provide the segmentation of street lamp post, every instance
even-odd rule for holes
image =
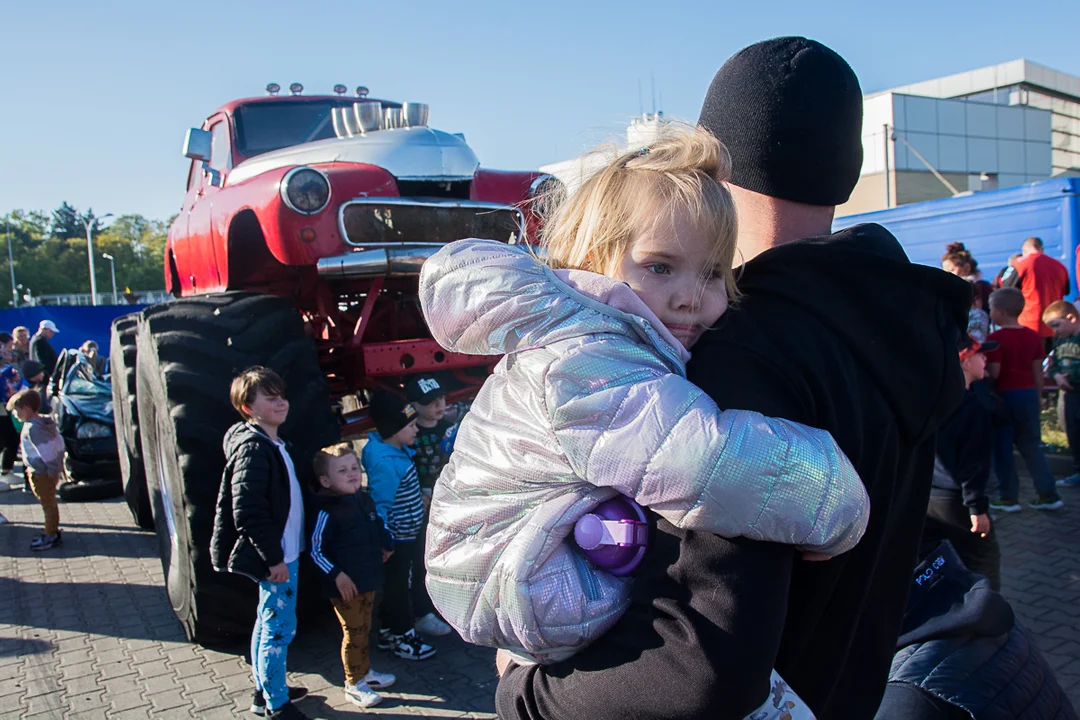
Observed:
[[[118,305],[118,299],[115,272],[115,262],[114,257],[107,253],[103,253],[103,258],[110,260],[111,270],[112,292],[114,305]]]
[[[83,221],[86,229],[86,234],[88,246],[88,254],[90,281],[91,297],[93,307],[97,305],[96,279],[94,259],[94,253],[92,241],[92,233],[93,225],[96,219],[104,219],[112,216],[112,213],[107,213],[99,218],[95,218],[91,215]]]
[[[16,288],[12,248],[10,221],[10,215],[6,217],[7,233],[7,245],[9,260],[9,266],[11,278],[13,301],[13,307],[19,307],[18,296]]]

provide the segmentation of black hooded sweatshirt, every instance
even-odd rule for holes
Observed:
[[[683,531],[659,519],[644,563],[635,574],[630,608],[611,631],[572,659],[542,668],[512,666],[498,685],[497,706],[501,718],[700,718],[740,720],[767,700],[770,670],[773,666],[821,718],[872,719],[883,692],[917,555],[929,495],[937,426],[956,409],[966,389],[956,350],[972,299],[968,283],[937,269],[911,264],[893,236],[878,225],[861,225],[826,237],[805,239],[768,250],[744,265],[737,279],[744,298],[694,348],[688,376],[722,407],[753,410],[829,430],[858,470],[870,494],[871,516],[865,537],[853,551],[827,562],[803,562],[792,547]]]

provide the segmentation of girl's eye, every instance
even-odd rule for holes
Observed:
[[[646,266],[647,270],[652,273],[662,275],[670,273],[670,267],[663,263],[653,263]]]

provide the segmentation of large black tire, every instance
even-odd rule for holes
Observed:
[[[285,299],[244,293],[227,293],[175,301],[147,309],[140,320],[137,343],[137,395],[144,464],[169,597],[189,639],[208,645],[248,636],[253,621],[256,587],[249,579],[213,571],[209,551],[219,486],[225,461],[221,443],[226,430],[240,418],[229,403],[230,380],[244,368],[260,363],[273,369],[285,379],[291,407],[287,423],[280,429],[281,436],[291,442],[301,483],[310,476],[310,459],[317,448],[338,441],[340,427],[330,408],[327,384],[318,365],[315,344],[305,336],[303,321]]]
[[[142,457],[138,410],[136,398],[136,365],[137,349],[136,345],[139,317],[137,312],[114,320],[111,333],[110,354],[110,367],[114,418],[124,495],[135,522],[140,528],[153,529],[154,525],[153,516]]]
[[[119,497],[123,491],[121,480],[118,476],[112,478],[67,482],[60,484],[57,489],[58,496],[63,500],[70,503],[83,502],[92,502]]]

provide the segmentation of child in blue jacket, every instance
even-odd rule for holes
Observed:
[[[377,430],[370,433],[362,454],[362,464],[368,478],[368,486],[377,511],[393,536],[394,552],[385,565],[384,595],[379,612],[381,626],[378,643],[380,649],[391,651],[403,659],[422,660],[432,657],[436,651],[424,642],[415,631],[410,588],[411,566],[423,564],[424,547],[417,539],[422,528],[424,511],[421,491],[411,447],[417,436],[416,411],[400,397],[388,391],[380,390],[373,395],[370,405],[370,414]]]

